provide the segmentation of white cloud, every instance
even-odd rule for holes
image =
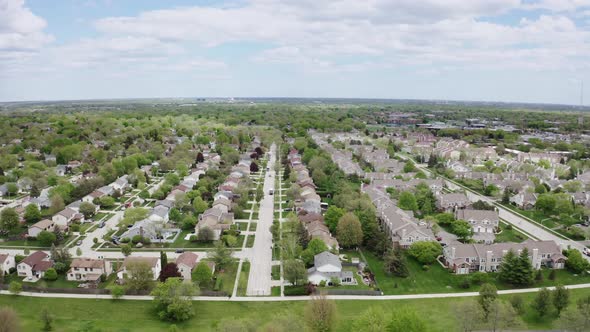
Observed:
[[[46,26],[45,20],[31,12],[24,4],[24,0],[0,0],[0,52],[21,52],[25,50],[30,51],[36,50],[53,40],[53,37],[43,32]]]

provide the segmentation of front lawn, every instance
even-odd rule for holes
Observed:
[[[280,280],[280,265],[273,265],[271,268],[272,281],[273,280]]]
[[[528,238],[523,234],[507,224],[503,222],[500,222],[501,233],[497,234],[495,240],[495,242],[514,242],[519,243],[524,241],[524,240]]]
[[[246,261],[242,263],[242,268],[240,272],[238,283],[237,296],[246,296],[246,294],[248,282],[250,267],[250,262]]]

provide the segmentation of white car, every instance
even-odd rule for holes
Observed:
[[[589,256],[590,256],[590,249],[586,247],[584,247],[583,252],[584,255]]]

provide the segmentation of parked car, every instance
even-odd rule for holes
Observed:
[[[82,244],[82,240],[78,240],[76,243],[77,246],[80,246]]]
[[[589,256],[590,256],[590,249],[586,247],[584,247],[583,252],[584,255]]]
[[[103,221],[99,223],[98,228],[103,228],[105,226],[105,222]]]
[[[183,253],[186,251],[183,249],[177,249],[175,252],[179,254]]]

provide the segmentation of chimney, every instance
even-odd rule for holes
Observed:
[[[452,247],[451,250],[451,258],[454,259],[455,257],[456,252],[456,248],[454,247]]]
[[[491,270],[491,261],[493,256],[493,252],[491,250],[487,250],[489,251],[486,251],[486,255],[485,270],[487,272]]]
[[[539,254],[539,250],[536,248],[535,247],[532,251],[532,262],[533,266],[535,269],[539,269],[541,264],[539,263],[541,262],[537,262]]]

